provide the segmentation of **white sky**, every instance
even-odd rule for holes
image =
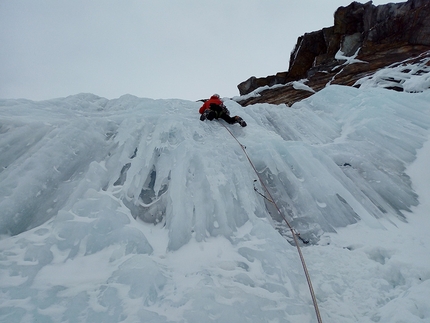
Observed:
[[[214,93],[230,97],[238,95],[237,85],[252,76],[265,76],[288,70],[289,58],[299,35],[333,25],[333,15],[338,6],[348,6],[353,0],[133,0],[0,0],[0,98],[23,98],[40,100],[66,96],[83,92],[88,92],[111,99],[129,93],[140,97],[159,98],[177,98],[195,100],[207,97]],[[375,5],[384,4],[390,1],[374,0]]]

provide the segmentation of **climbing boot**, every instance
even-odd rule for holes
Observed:
[[[236,122],[237,123],[238,123],[243,127],[247,126],[246,122],[240,117],[239,116],[235,116]]]

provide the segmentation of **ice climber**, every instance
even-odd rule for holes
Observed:
[[[223,103],[218,94],[215,94],[210,97],[210,99],[206,100],[199,110],[200,115],[200,120],[203,121],[206,119],[211,120],[221,118],[230,124],[239,123],[243,128],[247,125],[245,121],[239,116],[230,117],[230,113],[226,106]]]

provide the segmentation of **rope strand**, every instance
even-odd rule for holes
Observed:
[[[239,141],[230,130],[230,129],[220,122],[241,147],[245,155],[257,176],[262,186],[266,192],[270,199],[267,199],[272,202],[280,216],[281,216],[287,225],[290,230],[300,258],[305,275],[311,296],[317,319],[318,323],[322,323],[322,321],[314,291],[311,280],[301,249],[299,245],[298,239],[300,239],[306,243],[300,236],[293,228],[287,220],[275,202],[267,187],[264,183],[261,177],[249,156],[246,151],[246,147],[239,142]],[[254,186],[254,189],[261,195],[256,189]]]

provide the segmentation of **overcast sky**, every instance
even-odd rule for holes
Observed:
[[[300,35],[333,25],[333,14],[338,7],[350,5],[351,0],[41,0],[0,0],[0,98],[22,98],[41,100],[62,97],[83,92],[91,93],[111,99],[127,94],[151,98],[175,98],[195,100],[207,97],[214,93],[230,97],[238,95],[237,85],[252,76],[261,77],[288,70],[289,57]],[[375,0],[374,5],[384,4],[390,2]]]

